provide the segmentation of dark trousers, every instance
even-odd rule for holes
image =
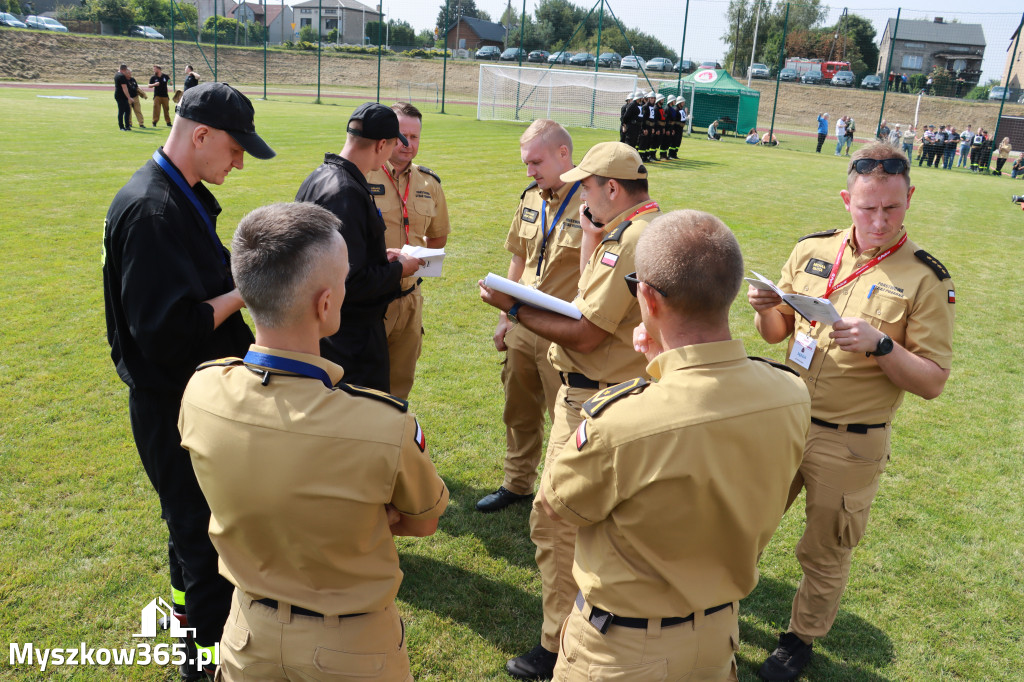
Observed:
[[[816,152],[820,153],[823,144],[827,137],[827,133],[818,133],[817,138],[817,145]]]
[[[1006,158],[997,157],[996,162],[996,174],[1001,174],[1002,169],[1007,160]]]
[[[143,466],[160,499],[162,517],[167,524],[169,535],[168,548],[172,588],[185,591],[185,605],[189,627],[196,628],[196,642],[202,646],[211,646],[219,641],[229,612],[233,586],[218,573],[218,557],[209,536],[210,510],[196,479],[188,451],[181,447],[177,424],[181,396],[136,390],[129,393],[129,411],[133,435]]]
[[[638,143],[640,136],[641,125],[637,122],[632,124],[627,124],[625,135],[625,143],[628,144],[638,150]]]
[[[127,99],[115,98],[118,108],[118,124],[120,129],[129,129],[131,126],[131,106]]]
[[[333,336],[320,340],[321,357],[344,367],[344,383],[390,392],[390,370],[387,337],[382,312],[381,319],[348,319],[342,315],[340,331]]]

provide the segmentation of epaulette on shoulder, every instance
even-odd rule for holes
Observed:
[[[369,398],[388,404],[404,413],[408,411],[408,402],[383,391],[340,382],[335,387],[353,396]]]
[[[196,368],[196,371],[204,370],[211,367],[239,365],[244,364],[242,359],[234,357],[230,357],[228,358],[223,358],[202,363]]]
[[[831,229],[817,232],[805,235],[798,240],[798,242],[811,238],[818,238],[825,237],[833,235],[840,231],[836,229]]]
[[[526,193],[532,189],[538,186],[536,181],[533,181],[525,188],[521,194],[520,200],[524,198]]]
[[[792,374],[795,376],[800,377],[799,373],[784,363],[780,363],[763,357],[753,356],[748,356],[748,359],[765,363],[770,365],[778,369]]]
[[[617,226],[608,234],[603,238],[601,243],[608,242],[617,242],[620,240],[623,233],[633,222],[629,220],[626,220]]]
[[[933,270],[940,281],[951,278],[950,274],[943,264],[934,257],[923,250],[919,250],[915,252],[915,256],[931,269]]]
[[[591,417],[595,416],[611,403],[629,394],[642,391],[650,384],[643,377],[638,377],[607,388],[597,393],[584,403],[582,409],[587,415]]]
[[[432,177],[439,183],[441,183],[440,177],[433,171],[431,169],[424,166],[418,166],[418,169],[422,172]]]

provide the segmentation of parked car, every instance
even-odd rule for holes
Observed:
[[[989,90],[988,100],[1003,100],[1003,91],[1007,89],[1003,86],[994,86]],[[1018,94],[1015,88],[1011,87],[1006,94],[1006,100],[1010,102],[1014,101]]]
[[[573,53],[565,51],[560,51],[552,54],[547,59],[548,63],[569,64],[572,57]]]
[[[580,52],[571,57],[569,64],[576,66],[594,66],[596,63],[596,58],[591,54],[587,52]]]
[[[669,59],[661,57],[657,57],[646,62],[646,70],[650,71],[669,72],[674,70],[674,63]]]
[[[697,69],[697,65],[690,60],[681,60],[674,66],[674,71],[681,73],[687,74],[692,73]]]
[[[482,60],[498,60],[501,55],[501,50],[496,46],[483,46],[476,51],[475,59]]]
[[[499,59],[502,61],[514,61],[518,62],[521,58],[525,60],[527,56],[525,51],[521,48],[517,47],[506,48],[501,54]]]
[[[853,87],[855,78],[852,71],[842,70],[837,72],[830,81],[832,86]]]
[[[619,68],[623,57],[617,53],[613,52],[607,52],[601,54],[598,58],[598,63],[601,67],[610,68]]]
[[[1024,104],[1024,95],[1023,93],[1017,101],[1018,104]]]
[[[820,85],[823,81],[822,76],[820,71],[815,71],[811,70],[804,73],[801,77],[801,82],[805,84],[811,84]]]
[[[57,20],[49,17],[31,15],[26,18],[25,23],[28,28],[53,31],[58,32],[68,32],[67,28]]]
[[[880,90],[881,88],[881,78],[874,74],[865,76],[861,83],[860,88]]]
[[[27,25],[19,20],[14,15],[4,12],[0,12],[0,26],[3,26],[17,28],[27,28]]]
[[[639,70],[641,68],[645,68],[646,64],[643,58],[633,55],[624,56],[621,61],[620,68],[623,69]]]
[[[721,64],[716,61],[704,61],[700,63],[698,69],[722,69]]]
[[[137,25],[131,27],[129,30],[129,36],[141,37],[151,39],[164,39],[164,34],[159,33],[154,27]]]
[[[527,57],[527,61],[530,62],[545,63],[550,56],[550,52],[543,50],[533,50]]]
[[[759,63],[754,63],[749,66],[750,77],[757,79],[770,79],[770,70],[765,64]]]
[[[793,68],[785,68],[780,71],[779,76],[781,81],[795,82],[799,82],[801,79],[799,72]]]

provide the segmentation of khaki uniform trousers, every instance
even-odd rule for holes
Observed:
[[[789,630],[807,643],[826,635],[834,622],[842,595],[848,582],[853,549],[864,535],[871,504],[878,490],[881,476],[889,460],[891,425],[870,430],[865,434],[838,431],[811,423],[802,463],[791,487],[788,504],[792,504],[802,487],[806,489],[806,522],[804,534],[795,549],[803,572],[793,603]]]
[[[275,681],[306,682],[334,681],[340,682],[376,680],[382,682],[412,682],[403,626],[394,603],[380,611],[347,618],[303,616],[291,613],[291,605],[283,604],[276,609],[256,602],[236,588],[220,647],[220,662],[215,679],[219,682],[266,682]]]
[[[561,647],[554,671],[553,682],[652,682],[684,680],[688,682],[738,680],[735,653],[739,648],[738,602],[706,617],[702,612],[695,614],[693,621],[663,628],[660,619],[651,619],[646,630],[611,625],[603,636],[588,620],[592,605],[584,604],[584,612],[574,606],[564,625],[561,635]]]
[[[161,97],[153,96],[153,125],[156,126],[159,121],[161,109],[166,123],[170,125],[171,121],[169,114],[169,97]]]
[[[388,344],[390,367],[390,393],[404,400],[409,398],[414,381],[416,364],[421,354],[423,334],[422,317],[423,299],[418,284],[414,291],[390,302],[385,317],[385,329]]]
[[[132,109],[136,117],[137,121],[140,126],[144,126],[144,117],[141,106],[140,99],[137,97],[133,99],[131,105]]]
[[[561,384],[558,373],[546,358],[551,343],[521,325],[515,325],[504,335],[507,349],[501,374],[505,397],[503,420],[506,427],[507,450],[504,462],[504,477],[502,486],[513,493],[521,495],[532,493],[537,476],[537,470],[541,457],[545,428],[545,410],[555,422],[555,399]]]
[[[575,596],[579,590],[572,573],[577,527],[563,520],[552,520],[543,509],[539,495],[534,498],[530,519],[531,539],[536,547],[536,559],[541,577],[543,618],[541,645],[549,651],[559,651],[559,634],[563,623],[573,607]],[[582,389],[563,386],[559,388],[556,400],[555,413],[546,455],[546,467],[555,462],[565,444],[570,441],[582,420],[582,404],[601,389]]]

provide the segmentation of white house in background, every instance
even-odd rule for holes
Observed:
[[[198,13],[199,25],[203,26],[208,18],[213,16],[215,8],[218,16],[231,18],[238,4],[232,0],[190,0],[191,4],[195,5]]]
[[[326,38],[331,30],[338,29],[339,33],[338,42],[359,45],[365,43],[366,24],[379,19],[379,6],[370,6],[354,0],[306,0],[292,6],[296,33],[304,26],[319,27],[319,33]],[[375,37],[370,41],[376,43]],[[319,15],[322,6],[322,16]]]
[[[241,22],[252,22],[263,26],[265,13],[266,24],[268,33],[268,43],[273,44],[280,44],[293,38],[293,32],[291,25],[293,18],[293,11],[290,6],[271,2],[265,5],[260,3],[250,2],[244,2],[235,8],[229,16]]]

